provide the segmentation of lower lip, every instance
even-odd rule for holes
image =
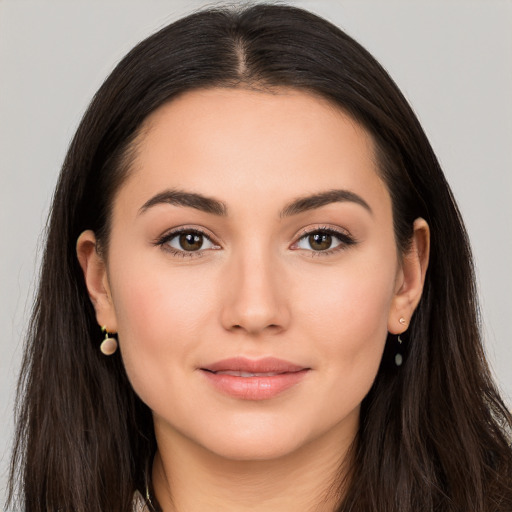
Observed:
[[[301,382],[308,372],[308,368],[300,371],[286,373],[270,376],[241,377],[230,375],[214,373],[209,371],[203,370],[202,372],[213,386],[220,391],[235,398],[246,400],[264,400],[273,398],[290,388]]]

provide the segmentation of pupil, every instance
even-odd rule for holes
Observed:
[[[311,247],[315,250],[326,250],[330,248],[332,243],[332,237],[330,234],[322,233],[317,233],[309,236],[309,242]]]
[[[184,250],[189,251],[195,251],[200,249],[202,245],[202,235],[197,234],[193,233],[188,233],[186,234],[182,234],[179,239],[180,241],[180,245]]]

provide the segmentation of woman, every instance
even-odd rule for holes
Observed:
[[[209,10],[192,15],[165,28],[133,49],[102,86],[84,117],[66,157],[54,200],[41,280],[22,377],[23,397],[12,467],[22,469],[22,495],[26,510],[125,511],[145,507],[149,510],[373,510],[504,511],[512,509],[511,418],[490,379],[481,348],[471,256],[462,222],[446,181],[418,121],[390,78],[366,51],[337,28],[310,13],[290,7],[261,5],[238,10]]]

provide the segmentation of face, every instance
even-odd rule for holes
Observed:
[[[375,379],[388,331],[399,329],[400,297],[406,287],[403,267],[395,245],[390,195],[377,172],[371,137],[355,121],[326,101],[303,92],[286,90],[270,93],[231,89],[214,89],[189,92],[160,108],[148,118],[130,174],[114,200],[110,245],[104,280],[109,304],[96,307],[98,320],[117,333],[126,370],[135,391],[154,413],[157,436],[186,440],[215,454],[239,460],[276,458],[292,452],[328,436],[341,443],[352,440],[357,430],[360,405]]]

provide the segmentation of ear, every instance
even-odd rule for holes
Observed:
[[[397,275],[395,293],[390,310],[388,321],[388,331],[393,334],[399,334],[405,331],[416,308],[421,298],[427,269],[429,260],[430,244],[430,231],[427,223],[422,217],[415,220],[413,227],[413,236],[409,251],[403,255],[401,267]],[[404,319],[401,323],[400,319]]]
[[[96,238],[93,231],[88,230],[81,233],[77,241],[76,250],[78,259],[83,272],[90,299],[94,307],[98,324],[106,327],[108,332],[112,333],[117,332],[117,321],[111,295],[106,266],[104,261],[98,252]]]

